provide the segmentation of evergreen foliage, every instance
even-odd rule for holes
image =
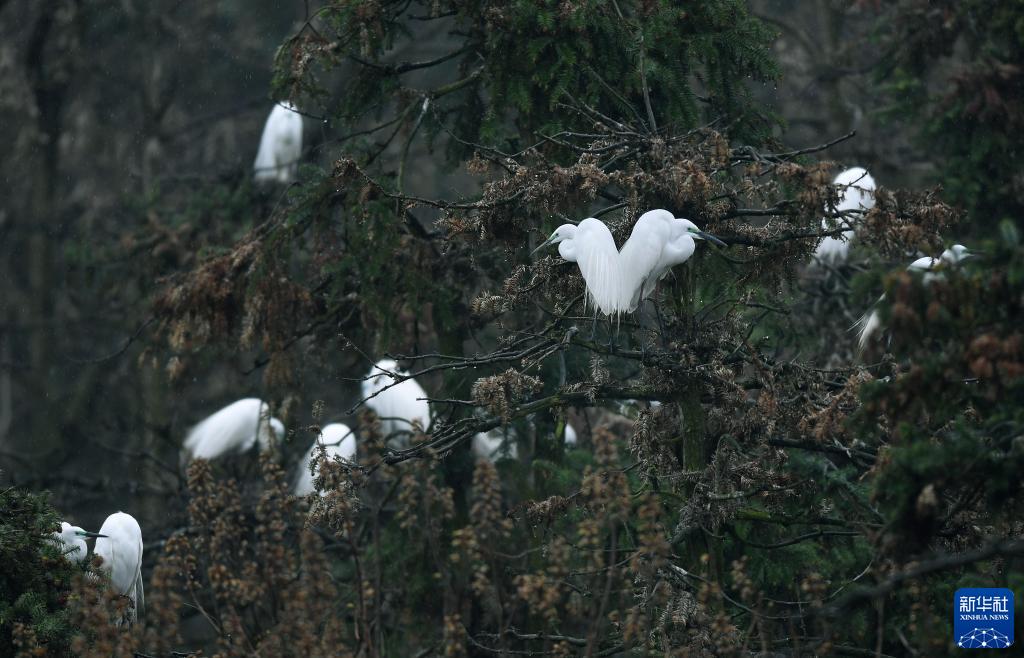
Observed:
[[[463,142],[485,142],[513,152],[537,141],[540,135],[587,127],[590,121],[570,109],[586,105],[608,116],[631,114],[643,123],[657,119],[637,111],[649,103],[677,131],[713,121],[727,127],[728,132],[755,144],[765,140],[772,126],[765,109],[752,101],[746,80],[769,80],[779,73],[767,50],[773,35],[739,0],[710,0],[683,6],[664,0],[649,2],[594,0],[570,3],[559,0],[457,3],[395,0],[386,2],[352,2],[326,6],[320,17],[330,26],[333,38],[311,29],[302,32],[278,52],[277,94],[294,97],[304,93],[321,100],[328,93],[309,72],[317,65],[329,69],[351,63],[354,69],[345,94],[326,103],[328,110],[350,125],[390,107],[401,107],[400,116],[415,119],[415,131],[423,121],[434,134],[448,126]],[[433,23],[457,36],[449,53],[419,62],[395,62],[391,53],[418,39]],[[423,90],[407,85],[403,74],[437,67],[450,81]]]
[[[0,656],[17,656],[21,648],[29,649],[37,643],[45,648],[49,655],[67,655],[72,632],[67,604],[73,578],[82,571],[80,567],[64,558],[61,553],[62,544],[53,542],[52,534],[60,528],[60,521],[44,495],[29,493],[16,488],[8,488],[0,492],[0,578]]]
[[[917,135],[926,151],[937,164],[941,180],[950,199],[966,207],[972,231],[980,235],[993,231],[1004,219],[1019,223],[1024,209],[1024,189],[1019,155],[1024,148],[1024,68],[1024,23],[1020,20],[1024,5],[1018,1],[991,3],[980,0],[960,1],[894,3],[879,20],[880,39],[887,54],[877,73],[896,101],[891,116],[901,121],[906,117],[916,119]]]

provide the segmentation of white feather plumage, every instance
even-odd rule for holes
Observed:
[[[578,264],[586,286],[588,302],[609,316],[635,311],[642,297],[649,297],[658,282],[665,277],[671,268],[688,260],[696,250],[694,238],[704,236],[690,220],[674,217],[668,210],[656,209],[645,213],[639,217],[621,250],[617,249],[611,232],[600,219],[586,218],[578,225],[566,224],[558,227],[554,232],[538,249],[549,244],[558,244],[559,253],[563,259]]]
[[[346,460],[353,460],[356,455],[356,440],[354,434],[347,425],[340,423],[334,423],[323,427],[319,438],[310,448],[301,461],[293,490],[296,496],[305,496],[311,494],[314,490],[314,481],[315,473],[311,472],[310,467],[316,453],[318,445],[324,445],[327,458],[332,460],[336,457]],[[313,469],[317,472],[317,467],[313,464]]]
[[[408,373],[400,369],[395,361],[385,359],[376,363],[362,383],[362,394],[366,405],[375,412],[381,422],[381,430],[393,447],[406,447],[409,443],[409,437],[415,422],[425,431],[429,430],[431,420],[427,395],[423,388],[412,378],[406,379],[396,384],[390,374],[407,377]]]
[[[642,291],[645,298],[655,284],[656,271],[664,269],[662,254],[670,241],[672,214],[664,210],[652,210],[641,215],[635,224],[629,237],[620,250],[620,265],[623,282],[623,296],[619,305],[628,312],[636,309]]]
[[[621,312],[622,283],[620,274],[619,253],[610,230],[602,221],[595,218],[586,218],[579,225],[567,224],[558,227],[545,244],[558,244],[559,254],[567,261],[577,263],[586,286],[588,303],[594,306],[607,315],[612,315]]]
[[[141,571],[143,551],[143,542],[140,526],[130,514],[118,512],[107,517],[99,532],[106,537],[96,538],[94,553],[103,558],[102,571],[107,574],[115,591],[130,600],[131,604],[127,619],[131,624],[136,622],[144,607],[144,589]]]
[[[197,459],[213,460],[228,454],[240,454],[248,451],[258,444],[261,450],[270,446],[272,431],[278,442],[284,438],[284,427],[280,420],[270,417],[268,405],[257,398],[247,398],[235,402],[221,409],[196,425],[188,434],[183,445],[183,450],[186,460]]]
[[[565,446],[570,447],[574,447],[578,444],[578,439],[577,434],[575,430],[570,424],[566,423],[564,430],[564,442]]]
[[[621,258],[629,296],[626,308],[631,312],[639,306],[641,293],[644,299],[649,298],[658,283],[676,266],[684,263],[692,257],[696,248],[695,236],[701,232],[691,220],[675,217],[668,210],[658,209],[643,213],[635,225],[630,237],[621,249]],[[638,240],[634,247],[634,237]]]
[[[869,173],[860,166],[845,170],[837,175],[833,182],[834,186],[840,187],[840,199],[836,207],[837,212],[855,210],[868,211],[874,207],[876,183]],[[852,216],[837,220],[841,226],[847,227],[840,236],[824,238],[815,251],[814,256],[818,261],[829,262],[841,262],[847,259],[851,240],[855,233],[856,224],[860,218]],[[826,230],[830,228],[829,221],[823,218],[821,227]]]
[[[266,121],[254,165],[254,179],[258,182],[270,182],[289,183],[295,180],[302,149],[303,125],[302,117],[290,102],[285,101],[275,105]]]

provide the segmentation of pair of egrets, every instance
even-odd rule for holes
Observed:
[[[841,189],[840,201],[836,206],[837,213],[846,213],[837,221],[844,229],[840,235],[826,237],[816,248],[815,259],[820,262],[840,262],[846,260],[849,253],[850,243],[864,214],[875,206],[876,182],[864,168],[855,167],[839,173],[832,183]],[[928,285],[942,276],[945,269],[956,266],[965,258],[972,254],[963,245],[955,244],[937,257],[924,257],[916,259],[906,268],[909,273],[922,275],[922,284]],[[877,308],[873,307],[858,320],[854,327],[859,328],[858,345],[862,351],[882,327],[882,320]],[[829,229],[829,220],[822,219],[822,229]],[[876,304],[884,299],[884,293]]]
[[[916,259],[905,269],[912,274],[921,275],[923,284],[927,286],[936,280],[944,276],[944,270],[957,265],[972,254],[964,245],[956,244],[944,251],[938,258],[932,257],[924,257]],[[858,345],[861,350],[865,349],[873,336],[877,334],[882,327],[882,320],[877,308],[873,308],[862,316],[854,326],[859,328]],[[884,293],[875,305],[885,299]]]
[[[141,570],[143,551],[143,542],[140,526],[132,516],[122,511],[109,515],[98,532],[88,532],[77,526],[62,521],[60,532],[53,533],[55,540],[63,546],[62,552],[67,559],[75,563],[82,563],[87,558],[88,550],[85,538],[95,538],[94,553],[102,558],[101,571],[107,575],[114,590],[118,595],[126,597],[130,603],[127,612],[127,620],[134,624],[144,606],[144,590]]]
[[[374,364],[360,387],[364,402],[378,417],[382,435],[393,448],[403,448],[409,446],[409,438],[417,432],[429,430],[431,422],[429,402],[427,394],[420,384],[406,371],[401,369],[394,360],[384,359]],[[357,448],[355,435],[347,425],[333,422],[322,429],[318,438],[303,457],[295,480],[294,491],[295,495],[308,495],[314,491],[313,481],[318,467],[312,462],[320,445],[324,447],[327,459],[338,458],[351,461],[355,459]]]
[[[535,251],[549,245],[557,244],[559,253],[566,261],[577,263],[585,283],[589,301],[605,315],[618,315],[635,311],[640,302],[650,296],[658,282],[662,280],[674,266],[684,263],[695,253],[697,239],[706,239],[725,247],[721,240],[701,230],[690,220],[676,217],[668,210],[658,209],[646,212],[639,217],[621,250],[617,248],[610,230],[601,220],[594,218],[583,219],[578,225],[568,224],[560,225]]]

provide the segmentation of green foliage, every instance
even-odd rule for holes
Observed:
[[[969,534],[978,531],[969,508],[978,503],[990,510],[985,522],[995,528],[1011,527],[1020,512],[1020,473],[1024,466],[1024,449],[1018,440],[1024,430],[1024,414],[1019,401],[1024,398],[1024,309],[1024,250],[1017,240],[1014,225],[1005,222],[999,238],[984,243],[985,255],[968,258],[961,267],[927,286],[906,274],[892,280],[882,314],[893,331],[893,351],[897,357],[907,359],[914,365],[899,376],[864,387],[862,419],[871,428],[880,413],[896,428],[894,442],[887,448],[886,465],[875,485],[875,496],[895,533],[923,543],[945,528]],[[944,511],[943,500],[956,501]]]
[[[1024,24],[1024,3],[1019,0],[993,3],[982,0],[946,0],[936,3],[896,2],[880,23],[883,43],[889,54],[879,73],[895,103],[891,112],[895,119],[909,118],[908,125],[914,126],[922,147],[935,163],[948,198],[966,207],[973,234],[984,235],[1005,219],[1019,222],[1024,210],[1019,153],[1024,152]]]
[[[66,655],[74,632],[69,623],[67,601],[73,579],[82,569],[62,557],[59,546],[51,541],[53,532],[59,529],[60,523],[56,513],[48,504],[45,496],[26,492],[16,488],[9,488],[0,492],[0,564],[5,565],[0,571],[0,656],[15,656],[15,627],[20,625],[22,637],[28,632],[41,644],[45,645],[50,655]]]
[[[426,119],[449,119],[462,140],[492,144],[515,143],[567,129],[590,130],[590,121],[566,108],[589,106],[609,116],[631,115],[646,123],[650,115],[636,111],[649,101],[658,125],[686,129],[714,120],[728,127],[729,133],[753,143],[764,141],[771,127],[767,112],[750,99],[747,80],[765,81],[779,75],[767,49],[774,35],[737,0],[709,0],[680,7],[678,3],[592,0],[582,2],[478,0],[474,2],[414,2],[415,10],[400,2],[349,2],[330,6],[320,13],[338,36],[338,48],[325,48],[322,40],[306,34],[293,39],[278,57],[277,94],[325,99],[327,91],[311,69],[330,70],[346,61],[355,63],[355,76],[333,110],[350,125],[397,102],[406,121],[412,122],[426,96],[435,104]],[[446,64],[391,63],[391,53],[416,40],[423,26],[407,19],[409,13],[430,17],[449,17],[462,41],[455,41]],[[423,92],[405,85],[402,73],[435,66],[451,81]]]

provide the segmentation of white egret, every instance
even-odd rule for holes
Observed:
[[[510,428],[506,431],[499,427],[486,432],[477,433],[473,438],[471,446],[472,452],[476,459],[494,462],[504,458],[517,459],[518,453],[516,442],[516,432]]]
[[[389,444],[396,448],[407,447],[409,443],[408,438],[415,422],[426,432],[430,426],[430,410],[425,390],[412,378],[404,379],[396,384],[392,375],[400,378],[408,377],[408,373],[399,369],[398,364],[394,360],[385,359],[377,362],[372,368],[362,383],[362,394],[366,405],[375,412],[381,422],[381,429],[385,438],[389,439]]]
[[[245,398],[223,408],[199,423],[189,432],[184,442],[183,449],[186,460],[197,459],[213,460],[228,454],[239,454],[249,451],[257,444],[262,451],[271,445],[271,431],[278,441],[284,439],[284,427],[280,420],[270,417],[268,405],[257,398]]]
[[[119,595],[127,597],[130,602],[130,608],[127,614],[130,623],[135,623],[144,606],[144,590],[141,570],[143,551],[143,542],[140,526],[130,514],[118,512],[107,517],[100,530],[100,537],[95,541],[94,553],[104,559],[100,569],[109,577],[112,587]]]
[[[346,460],[353,460],[356,455],[356,442],[355,435],[346,424],[334,423],[323,427],[320,436],[307,452],[300,463],[293,491],[296,496],[305,496],[311,494],[314,490],[314,478],[316,473],[311,473],[310,466],[317,452],[317,445],[323,445],[328,459],[339,457]],[[313,465],[314,471],[318,471],[317,465]]]
[[[637,221],[629,238],[619,252],[610,231],[604,223],[594,218],[586,218],[578,225],[566,224],[558,227],[551,236],[533,251],[552,244],[559,244],[559,253],[565,260],[578,263],[586,285],[589,300],[606,315],[616,315],[635,310],[642,294],[645,299],[659,280],[675,265],[685,262],[695,251],[694,239],[709,239],[719,244],[724,244],[715,237],[705,233],[688,220],[674,217],[669,211],[659,209],[644,213]]]
[[[620,251],[620,259],[628,295],[627,307],[629,311],[635,310],[641,300],[649,297],[658,282],[662,280],[674,266],[684,263],[694,254],[696,247],[695,239],[706,239],[725,247],[719,238],[701,231],[691,220],[674,217],[672,213],[663,209],[656,209],[645,213],[638,218],[629,238]]]
[[[551,236],[535,249],[534,253],[547,245],[558,244],[558,252],[564,260],[577,263],[584,280],[589,300],[594,306],[607,315],[616,315],[623,312],[622,303],[624,284],[621,273],[620,256],[611,232],[601,220],[594,218],[586,218],[577,225],[565,224],[558,227]]]
[[[922,283],[926,285],[943,276],[943,270],[955,265],[972,254],[964,245],[956,244],[944,251],[938,258],[930,257],[922,257],[914,261],[906,268],[909,273],[922,273]],[[861,350],[865,349],[872,336],[881,328],[881,317],[877,309],[874,308],[861,317],[854,326],[860,328],[858,339],[858,345]],[[877,302],[884,300],[884,293]]]
[[[861,167],[854,167],[838,174],[832,184],[840,188],[841,194],[839,202],[836,206],[836,211],[840,212],[858,210],[864,212],[874,208],[876,183],[869,173]],[[816,248],[814,256],[818,261],[841,262],[847,259],[849,251],[849,243],[855,232],[855,225],[861,217],[846,216],[838,219],[839,225],[847,228],[838,236],[830,236],[823,239]],[[822,219],[822,228],[826,230],[830,228],[828,220]]]
[[[254,166],[254,179],[258,182],[272,182],[289,183],[295,180],[299,158],[302,150],[303,122],[302,117],[290,102],[282,101],[273,108],[265,124]]]
[[[573,448],[577,446],[578,440],[577,434],[574,428],[570,424],[566,423],[564,430],[564,444],[566,447]]]
[[[66,522],[61,522],[61,532],[54,532],[53,536],[55,543],[62,547],[62,552],[66,559],[76,564],[81,563],[87,558],[88,548],[85,539],[87,537],[99,538],[105,536],[99,533],[89,532],[78,526],[73,526]]]

